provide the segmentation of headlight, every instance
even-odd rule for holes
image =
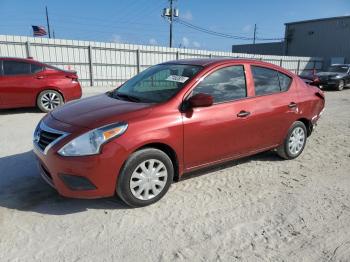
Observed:
[[[128,126],[127,123],[117,123],[105,126],[90,131],[77,137],[62,147],[58,152],[61,156],[82,156],[98,154],[102,145],[110,140],[119,136],[123,134],[126,130]]]
[[[339,75],[335,75],[337,76],[333,76],[332,79],[338,79],[342,77]]]

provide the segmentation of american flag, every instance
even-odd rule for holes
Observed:
[[[47,33],[44,27],[42,26],[32,26],[33,30],[33,35],[36,36],[43,36],[47,35]]]

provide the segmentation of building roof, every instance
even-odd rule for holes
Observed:
[[[333,20],[348,19],[350,18],[350,16],[340,16],[336,17],[322,18],[317,19],[305,20],[301,21],[291,22],[285,23],[285,25],[296,24],[303,23],[316,22],[329,20]]]

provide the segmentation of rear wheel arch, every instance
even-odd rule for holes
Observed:
[[[50,91],[50,90],[58,92],[62,97],[63,99],[64,104],[66,101],[65,97],[63,93],[59,88],[53,87],[46,87],[44,88],[43,88],[38,92],[36,96],[36,100],[35,100],[36,102],[38,98],[42,92],[46,91]]]
[[[305,124],[302,120],[296,120],[290,127],[286,136],[284,139],[283,143],[276,148],[276,151],[279,156],[284,159],[293,159],[299,156],[303,151],[306,143],[308,130]]]
[[[49,88],[47,89],[42,89],[40,93],[37,95],[35,105],[43,112],[47,113],[55,108],[60,105],[62,105],[65,103],[65,99],[63,93],[58,90],[53,88]],[[51,93],[56,94],[56,96],[53,96],[49,98],[48,94],[50,94]],[[46,97],[45,103],[42,101],[43,97]],[[50,101],[47,99],[54,99],[50,102],[47,101]]]
[[[313,130],[313,125],[311,121],[312,120],[310,120],[306,118],[300,118],[295,121],[298,121],[302,122],[305,126],[307,131],[307,133],[308,138],[311,134]]]

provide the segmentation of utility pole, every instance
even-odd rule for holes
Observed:
[[[48,34],[49,38],[51,38],[50,27],[49,18],[47,6],[45,6],[46,12],[46,18],[47,22]]]
[[[254,33],[253,40],[253,44],[255,44],[256,40],[256,35],[257,27],[255,23],[254,28]]]
[[[173,7],[173,0],[169,0],[170,2],[170,30],[169,41],[169,45],[170,49],[172,47],[173,39],[173,14],[174,16],[173,12],[174,14],[173,10],[174,12]]]
[[[169,22],[169,47],[172,47],[173,45],[173,24],[174,18],[179,16],[179,12],[178,9],[174,8],[174,7],[173,3],[177,0],[169,0],[169,7],[163,9],[163,13],[162,16],[167,18]]]

